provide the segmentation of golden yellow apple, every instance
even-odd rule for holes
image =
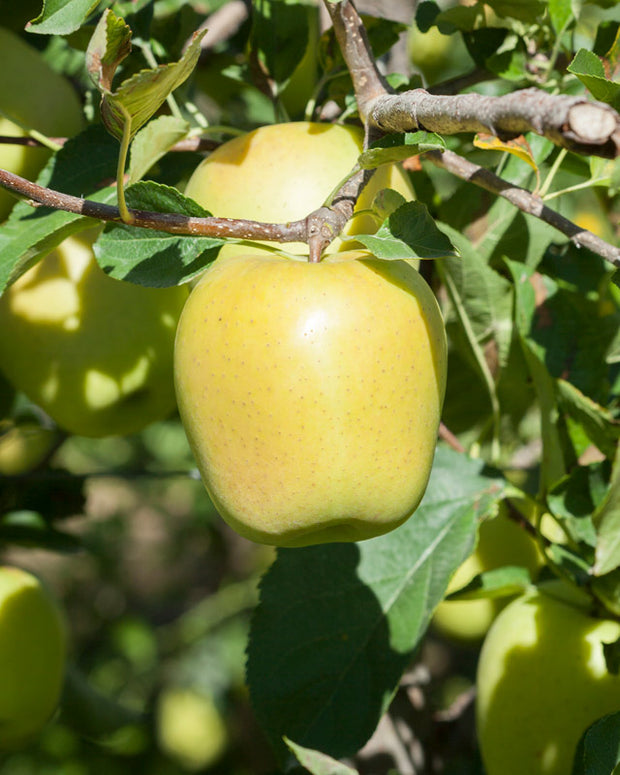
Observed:
[[[216,216],[280,223],[301,219],[320,207],[354,166],[362,148],[364,133],[357,127],[307,122],[291,122],[262,127],[225,143],[208,156],[197,168],[188,182],[185,193]],[[359,212],[371,206],[375,195],[383,188],[394,188],[408,200],[413,199],[413,191],[407,176],[398,165],[384,165],[377,170],[363,191],[355,209]],[[356,216],[345,226],[344,235],[350,236],[363,233],[374,233],[380,224],[369,214]],[[285,243],[280,247],[289,253],[306,254],[308,247],[305,243]],[[239,252],[240,246],[232,244],[224,246],[220,252],[221,257]],[[344,248],[338,238],[331,244],[328,253]],[[241,252],[248,253],[248,248],[244,247]]]
[[[66,634],[62,615],[55,601],[35,576],[18,568],[5,566],[0,569],[0,751],[19,747],[42,728],[54,712],[58,704],[63,683],[66,655]]]
[[[68,81],[51,69],[36,49],[28,44],[16,33],[0,26],[0,135],[25,136],[28,129],[34,129],[46,136],[55,137],[70,137],[82,130],[83,118],[80,103],[76,93]],[[0,167],[30,180],[34,180],[50,155],[50,150],[0,143]],[[0,221],[5,219],[17,200],[3,188],[0,192]]]
[[[175,346],[175,376],[180,414],[207,490],[222,517],[243,536],[262,543],[290,546],[371,538],[395,528],[412,514],[424,494],[432,463],[445,387],[446,367],[445,329],[435,297],[417,271],[405,261],[382,261],[363,251],[333,253],[316,263],[263,253],[218,258],[193,290],[180,319]]]
[[[0,421],[0,474],[6,476],[14,476],[24,474],[40,465],[52,449],[57,439],[57,434],[50,428],[43,427],[37,423],[29,421],[18,424],[8,420]]]
[[[107,277],[95,261],[92,245],[95,234],[89,232],[68,239],[10,286],[0,299],[0,366],[12,384],[45,410],[60,427],[74,434],[94,437],[137,432],[151,422],[164,418],[176,409],[173,375],[173,347],[177,321],[189,293],[183,286],[161,289],[141,287]]]
[[[449,585],[447,593],[453,592],[465,586],[477,575],[483,572],[509,565],[526,567],[534,577],[540,565],[540,558],[536,543],[522,528],[504,513],[500,513],[497,517],[484,521],[480,526],[477,545],[471,556],[458,568]],[[433,628],[444,636],[461,641],[477,641],[483,638],[498,613],[508,603],[506,598],[491,599],[487,598],[475,600],[448,600],[440,603],[433,616]]]
[[[477,732],[486,775],[569,775],[578,741],[588,726],[604,715],[620,710],[620,676],[608,673],[603,646],[620,638],[620,621],[593,616],[590,597],[560,581],[546,583],[510,603],[498,616],[485,639],[479,660],[477,679]]]

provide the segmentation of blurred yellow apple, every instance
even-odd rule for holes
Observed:
[[[214,764],[224,753],[228,740],[228,733],[223,719],[212,698],[201,692],[189,688],[169,687],[162,692],[159,698],[157,708],[157,732],[159,744],[163,751],[178,762],[186,769],[192,771],[202,771]]]
[[[52,429],[43,427],[35,422],[25,422],[17,424],[8,420],[0,421],[0,474],[7,476],[21,475],[37,467],[46,457],[53,447],[57,439],[57,435]]]
[[[425,490],[432,463],[445,388],[446,368],[445,329],[435,297],[417,271],[404,261],[381,261],[364,251],[333,253],[317,264],[263,253],[218,258],[192,292],[180,319],[175,348],[175,376],[180,414],[207,490],[223,518],[242,535],[258,542],[284,546],[367,539],[395,528],[413,513]]]
[[[37,578],[21,569],[5,566],[0,569],[0,751],[17,748],[27,743],[28,739],[39,731],[54,713],[59,701],[63,682],[66,656],[66,633],[62,616],[56,603]]]
[[[164,418],[175,410],[173,374],[173,345],[177,321],[188,294],[186,287],[159,289],[142,287],[110,278],[97,266],[92,249],[93,232],[69,238],[10,286],[0,299],[0,366],[11,383],[44,409],[60,427],[74,434],[94,437],[137,432],[151,422]]]
[[[307,122],[291,122],[265,126],[224,143],[200,164],[188,182],[185,193],[216,216],[280,223],[301,219],[322,205],[337,186],[353,168],[362,149],[363,132],[357,127]],[[408,200],[413,199],[413,191],[407,176],[398,165],[384,165],[377,170],[363,191],[356,207],[357,212],[370,207],[375,196],[382,188],[394,188]],[[358,215],[348,223],[343,233],[348,236],[375,232],[380,224],[370,215]],[[305,243],[285,243],[280,247],[289,253],[304,254],[309,249]],[[220,257],[240,252],[240,246],[232,244],[221,248]],[[344,248],[338,238],[331,244],[328,253]],[[246,247],[242,247],[242,253],[252,252]]]
[[[18,34],[4,27],[0,27],[0,135],[25,136],[28,129],[34,129],[49,137],[70,137],[79,132],[83,125],[82,111],[77,95],[69,82],[51,68],[36,49],[27,44]],[[30,180],[34,180],[50,155],[50,150],[0,143],[0,167]],[[5,189],[0,189],[0,221],[5,219],[17,200]]]

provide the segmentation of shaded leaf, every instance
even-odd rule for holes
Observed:
[[[547,496],[547,504],[551,512],[557,520],[561,522],[564,529],[573,541],[585,543],[592,547],[596,546],[597,538],[592,516],[595,510],[607,493],[610,469],[609,464],[595,463],[589,466],[577,466],[551,489]]]
[[[173,146],[179,141],[187,136],[189,124],[182,119],[166,115],[154,119],[138,132],[132,144],[128,176],[128,185],[140,180],[149,169]]]
[[[498,359],[498,368],[503,367],[507,361],[512,338],[512,324],[514,296],[511,283],[489,266],[467,238],[445,224],[440,224],[455,245],[460,255],[460,259],[449,258],[437,267],[442,275],[449,275],[457,291],[478,347],[483,347],[491,341],[495,343]]]
[[[531,342],[530,335],[537,306],[536,294],[533,282],[534,272],[524,265],[506,259],[506,264],[513,277],[515,292],[515,327],[539,402],[541,422],[541,433],[543,445],[541,467],[541,487],[544,492],[550,488],[566,474],[565,445],[559,426],[559,412],[556,393],[555,383],[544,363],[539,349]]]
[[[214,259],[225,241],[217,238],[183,236],[156,230],[128,226],[124,224],[109,224],[94,245],[95,255],[100,266],[112,277],[148,287],[165,287],[182,283],[192,278]],[[210,214],[192,200],[182,195],[177,189],[148,181],[141,181],[126,190],[127,205],[132,209],[164,213],[174,213],[191,217],[204,217]]]
[[[479,462],[439,445],[425,497],[414,515],[401,527],[385,536],[356,544],[331,544],[278,551],[277,559],[262,581],[261,598],[252,623],[248,654],[247,677],[256,714],[281,760],[286,758],[282,735],[338,758],[355,753],[370,736],[387,707],[437,604],[441,601],[452,573],[472,551],[478,520],[494,512],[505,488],[505,480]]]
[[[116,188],[107,184],[115,178],[118,153],[118,146],[101,127],[92,127],[69,141],[53,156],[37,179],[39,184],[55,190],[109,204],[116,203]],[[0,226],[0,293],[40,258],[55,247],[66,237],[75,232],[92,226],[96,222],[83,216],[49,208],[33,208],[25,202],[19,202],[13,209],[8,220]]]
[[[620,762],[620,712],[605,716],[590,726],[583,735],[579,743],[574,760],[572,775],[613,775]]]
[[[598,537],[596,549],[596,560],[594,570],[595,575],[603,575],[620,567],[620,445],[615,458],[610,484],[605,498],[598,506],[593,515],[593,520],[598,532]]]
[[[303,58],[309,41],[309,30],[307,4],[288,0],[252,0],[252,28],[250,36],[250,45],[254,56],[258,58],[263,71],[262,76],[272,79],[275,94],[280,93],[289,81],[293,73]]]
[[[546,10],[546,3],[541,0],[485,0],[485,3],[491,7],[499,16],[506,17],[511,17],[518,20],[530,23],[534,23]]]
[[[376,142],[367,150],[360,155],[358,162],[362,169],[373,169],[384,164],[399,162],[417,154],[431,150],[446,150],[445,141],[437,134],[420,131],[403,134],[388,134]]]
[[[620,435],[620,422],[607,410],[585,395],[569,382],[561,379],[557,380],[558,395],[562,409],[578,422],[590,441],[608,458],[613,458]]]

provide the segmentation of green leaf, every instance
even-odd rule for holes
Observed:
[[[577,422],[590,440],[606,457],[613,458],[620,435],[620,422],[607,410],[591,399],[566,380],[557,379],[558,396],[561,408]]]
[[[31,32],[49,35],[67,35],[78,30],[93,12],[99,4],[98,0],[44,0],[43,8],[40,14],[27,24],[27,30]]]
[[[490,6],[500,17],[510,17],[528,23],[535,23],[539,18],[545,12],[547,3],[542,0],[485,0],[485,4]]]
[[[522,566],[503,566],[489,570],[477,575],[464,587],[452,593],[444,599],[449,600],[465,600],[492,599],[521,594],[531,587],[532,580],[528,569]]]
[[[606,496],[593,515],[593,520],[598,532],[598,538],[596,548],[596,559],[593,571],[595,575],[601,576],[620,567],[620,445],[614,463],[610,484]]]
[[[558,425],[560,416],[557,400],[555,382],[551,377],[539,350],[531,341],[530,334],[537,309],[536,295],[533,283],[534,271],[524,265],[507,259],[505,262],[513,277],[515,292],[515,326],[527,365],[538,397],[541,421],[541,433],[543,445],[541,471],[541,491],[545,492],[566,474],[566,463],[564,457],[565,445]]]
[[[66,143],[60,151],[54,155],[37,179],[39,184],[55,190],[109,204],[116,204],[116,188],[105,183],[115,177],[118,152],[118,146],[101,127],[92,127]],[[90,227],[97,222],[79,215],[49,208],[33,208],[25,202],[19,202],[13,209],[8,220],[0,226],[0,293],[40,258],[55,247],[66,237],[75,232]]]
[[[252,28],[250,36],[250,45],[254,56],[258,58],[262,69],[261,75],[272,79],[275,95],[279,94],[288,83],[294,71],[304,57],[309,40],[308,4],[286,0],[252,0]]]
[[[131,147],[131,154],[128,175],[128,184],[136,183],[143,177],[146,172],[178,142],[187,136],[189,124],[182,119],[165,115],[150,121],[135,137]]]
[[[0,523],[0,545],[16,545],[61,553],[72,553],[83,550],[84,546],[80,538],[76,536],[54,528],[39,514],[33,511],[22,511],[6,514]],[[0,495],[0,502],[7,499],[7,493],[3,491]]]
[[[255,713],[281,760],[288,755],[282,741],[283,734],[303,745],[337,758],[355,753],[370,736],[389,703],[401,677],[425,631],[434,610],[443,597],[452,573],[473,550],[477,521],[495,512],[505,489],[505,480],[483,463],[439,445],[425,497],[413,516],[397,530],[379,538],[355,544],[331,544],[278,551],[277,559],[262,580],[260,602],[253,619],[248,652],[247,677]]]
[[[66,673],[61,708],[62,720],[80,734],[92,740],[105,738],[117,730],[145,722],[145,717],[135,710],[129,708],[119,704],[111,697],[105,695],[95,688],[75,666],[69,665]]]
[[[574,760],[572,775],[614,775],[620,762],[620,712],[605,716],[590,726],[583,735],[578,745]]]
[[[569,22],[574,16],[571,0],[549,0],[549,14],[556,36],[563,30],[567,28]]]
[[[285,743],[295,756],[298,762],[312,775],[358,775],[357,771],[321,752],[301,746],[297,744],[285,737]]]
[[[124,224],[109,224],[94,246],[95,255],[100,266],[112,277],[148,287],[165,287],[186,282],[204,269],[205,265],[214,259],[225,240],[215,238],[183,236],[156,230],[128,226]],[[133,209],[164,213],[175,213],[191,217],[203,217],[211,215],[192,200],[182,195],[177,189],[148,181],[134,184],[126,192],[128,206]]]
[[[116,16],[108,9],[101,18],[93,35],[87,51],[87,67],[92,79],[102,95],[101,114],[104,124],[110,133],[118,139],[122,138],[125,125],[130,122],[130,137],[134,137],[137,131],[152,117],[165,101],[169,94],[186,80],[193,70],[200,54],[200,42],[207,30],[195,33],[190,44],[178,62],[140,71],[124,81],[112,92],[112,80],[118,64],[127,56],[130,46],[130,30],[123,20]]]
[[[102,92],[110,91],[115,72],[120,63],[128,56],[131,50],[131,28],[123,20],[108,9],[104,13],[97,24],[86,51],[86,64],[88,72],[94,84]]]
[[[49,523],[55,520],[84,513],[85,501],[83,477],[71,476],[60,469],[55,469],[52,476],[46,476],[44,472],[23,477],[3,477],[0,489],[0,514],[5,515],[2,520],[2,530],[25,534],[37,534],[42,535],[52,530]],[[22,517],[26,512],[30,512],[30,516]],[[37,515],[46,515],[44,519]],[[75,539],[73,547],[79,539]]]
[[[597,463],[587,466],[578,466],[556,484],[549,492],[547,496],[547,503],[550,511],[563,527],[574,542],[582,542],[592,547],[596,546],[597,536],[592,517],[595,510],[607,492],[609,477],[609,465],[606,461],[604,464]]]
[[[431,150],[446,150],[445,141],[438,134],[420,131],[411,133],[386,135],[361,154],[358,161],[361,169],[373,169],[382,165],[400,162],[414,155]]]
[[[599,58],[592,52],[582,48],[577,53],[569,65],[567,70],[577,76],[595,99],[609,104],[616,109],[620,108],[620,83],[615,83],[606,78],[603,64]]]
[[[455,245],[461,259],[449,258],[438,267],[442,275],[449,275],[457,291],[475,338],[476,345],[480,348],[488,347],[492,343],[495,350],[498,367],[501,368],[506,364],[512,340],[514,295],[511,283],[490,267],[466,237],[445,224],[441,224],[441,228],[445,231]]]
[[[406,203],[392,212],[374,235],[356,235],[355,239],[364,245],[378,258],[387,260],[402,259],[435,259],[458,255],[447,236],[437,228],[425,205],[418,201]]]

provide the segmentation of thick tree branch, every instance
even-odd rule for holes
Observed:
[[[360,18],[351,0],[325,1],[347,66],[351,73],[359,110],[363,120],[385,132],[403,132],[423,129],[443,134],[489,132],[505,140],[530,131],[546,137],[557,145],[579,153],[610,158],[620,155],[620,115],[607,104],[587,100],[584,96],[551,95],[537,88],[521,90],[499,97],[476,94],[434,95],[423,89],[410,90],[401,94],[394,94],[379,73]]]
[[[461,178],[483,188],[488,191],[507,200],[516,207],[526,213],[537,217],[570,238],[577,246],[586,248],[599,255],[616,267],[620,267],[620,249],[601,239],[591,232],[581,228],[555,211],[547,207],[541,199],[524,189],[509,183],[488,170],[473,163],[451,151],[438,152],[434,151],[425,154],[423,158]]]
[[[403,132],[422,129],[443,134],[490,132],[504,140],[529,132],[534,132],[549,139],[557,145],[579,153],[614,158],[620,154],[620,115],[606,103],[589,101],[582,96],[552,95],[535,88],[529,88],[498,97],[473,94],[447,96],[430,94],[421,88],[398,94],[387,94],[377,98],[368,105],[369,121],[387,132]]]
[[[365,124],[367,116],[367,103],[389,92],[389,87],[378,69],[373,57],[365,28],[357,11],[350,0],[340,0],[336,2],[325,1],[325,5],[332,21],[334,32],[352,79],[360,115]]]

